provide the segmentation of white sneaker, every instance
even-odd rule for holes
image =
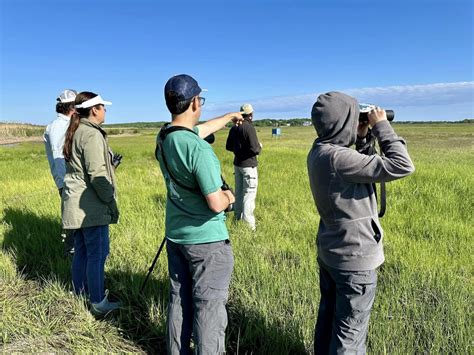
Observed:
[[[100,302],[98,303],[91,303],[91,313],[96,316],[104,316],[113,311],[121,307],[121,302],[109,302],[108,299],[108,295],[109,291],[105,289],[105,295],[104,299]]]

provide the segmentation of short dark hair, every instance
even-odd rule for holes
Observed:
[[[74,102],[63,103],[59,102],[56,105],[56,112],[62,114],[66,115],[72,110],[74,110]]]
[[[165,99],[168,110],[173,114],[177,115],[182,113],[186,111],[189,107],[193,98],[189,99],[183,99],[182,95],[181,95],[174,91],[170,91],[165,94]]]

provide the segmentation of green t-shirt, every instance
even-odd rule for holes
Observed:
[[[228,239],[228,233],[225,223],[225,212],[216,213],[209,209],[204,195],[218,191],[222,184],[220,164],[211,146],[197,135],[188,131],[182,130],[170,133],[162,143],[167,164],[174,178],[178,180],[180,184],[198,191],[193,192],[181,187],[170,178],[165,166],[162,161],[161,153],[158,153],[159,164],[164,177],[167,188],[166,221],[166,237],[173,242],[180,244],[196,244],[213,242]],[[200,130],[194,126],[194,130],[197,134]]]

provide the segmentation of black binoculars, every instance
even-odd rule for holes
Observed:
[[[360,110],[359,118],[359,122],[368,122],[368,113],[376,107],[375,105],[371,104],[363,103],[359,103],[359,112]],[[389,121],[393,121],[395,116],[395,114],[393,110],[385,110],[388,122]]]

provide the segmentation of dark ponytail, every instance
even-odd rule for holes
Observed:
[[[72,144],[74,135],[80,124],[80,118],[89,118],[91,107],[87,108],[76,108],[70,120],[69,126],[66,132],[63,153],[66,161],[70,161],[72,150]],[[74,105],[78,105],[97,96],[97,94],[90,92],[81,92],[76,96],[75,100]]]

